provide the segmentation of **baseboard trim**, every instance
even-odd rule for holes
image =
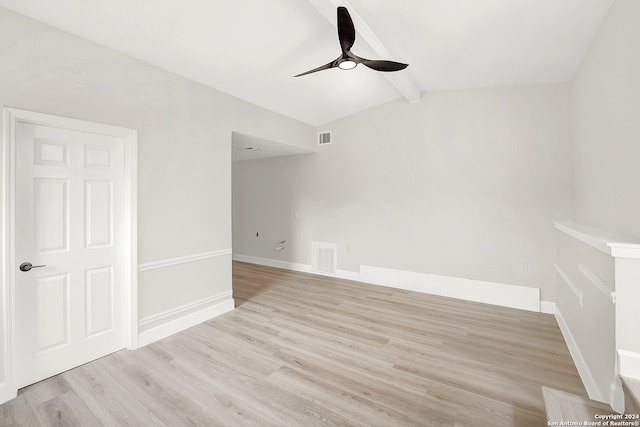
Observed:
[[[339,278],[347,280],[360,281],[360,272],[355,272],[344,270],[338,270],[336,273]]]
[[[235,261],[245,262],[249,263],[294,271],[339,278],[349,280],[360,281],[360,273],[344,270],[337,270],[335,274],[324,274],[312,271],[311,265],[290,262],[250,256],[237,254],[233,254],[232,259]]]
[[[165,260],[145,263],[138,266],[138,272],[142,272],[155,269],[202,260],[210,258],[213,258],[232,254],[232,249],[224,249],[221,250],[174,258]]]
[[[4,381],[6,382],[0,383],[0,404],[7,402],[17,397],[17,389],[14,387],[9,387],[9,386],[8,382]]]
[[[625,400],[624,391],[621,379],[617,377],[617,380],[610,385],[609,396],[610,405],[612,409],[619,413],[624,413],[625,409]]]
[[[221,294],[163,312],[140,320],[139,325],[138,347],[142,347],[156,341],[233,310],[236,307],[230,290]]]
[[[640,353],[624,350],[618,350],[618,355],[620,375],[629,378],[640,381]]]
[[[528,287],[437,275],[361,265],[360,271],[361,281],[366,283],[454,298],[468,301],[484,303],[536,312],[540,312],[540,292],[539,288]]]
[[[551,314],[555,315],[557,309],[556,306],[556,302],[546,301],[542,300],[540,304],[540,312],[546,314]]]
[[[362,265],[359,272],[338,270],[335,275],[325,275],[329,276],[371,284],[455,298],[468,301],[472,301],[537,312],[541,312],[540,292],[538,288],[504,284],[428,274],[382,268]],[[312,271],[310,265],[294,263],[250,256],[234,254],[232,260],[302,272],[323,275]],[[546,303],[545,307],[546,313],[555,314],[555,303]]]
[[[568,347],[569,351],[590,399],[602,402],[606,402],[609,400],[605,396],[599,389],[589,368],[574,338],[571,333],[569,328],[559,308],[556,306],[555,316],[564,339]]]
[[[309,265],[289,262],[264,258],[248,256],[244,255],[234,254],[233,253],[232,258],[234,261],[238,261],[278,268],[307,273],[311,273],[311,266]]]

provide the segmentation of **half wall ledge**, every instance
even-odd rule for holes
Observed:
[[[615,291],[615,331],[618,372],[619,376],[640,380],[640,335],[637,330],[640,320],[640,239],[630,237],[608,232],[580,224],[566,221],[558,221],[553,223],[555,228],[605,253],[614,259]]]

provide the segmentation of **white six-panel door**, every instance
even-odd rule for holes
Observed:
[[[15,132],[16,167],[15,196],[15,253],[16,267],[24,262],[30,262],[35,267],[28,271],[15,271],[15,313],[16,385],[22,387],[118,350],[125,346],[124,317],[124,142],[122,138],[28,123],[17,122]]]

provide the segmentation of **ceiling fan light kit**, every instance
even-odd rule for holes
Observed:
[[[349,70],[354,68],[357,66],[357,62],[354,61],[350,59],[342,59],[338,65],[339,68],[343,70]]]
[[[377,71],[388,72],[398,71],[406,68],[408,64],[385,60],[371,60],[359,57],[353,54],[350,50],[355,41],[355,28],[349,13],[346,8],[341,6],[337,8],[337,19],[338,37],[342,51],[342,55],[335,60],[329,63],[303,73],[293,76],[297,77],[332,68],[339,68],[343,70],[349,70],[354,68],[359,64],[363,64],[369,68]]]

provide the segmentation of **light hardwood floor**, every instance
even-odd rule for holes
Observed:
[[[233,277],[237,310],[135,351],[121,351],[20,390],[19,397],[0,406],[0,425],[5,426],[243,426],[311,426],[315,425],[360,426],[545,426],[541,385],[585,396],[585,392],[553,316],[462,301],[236,262]]]

